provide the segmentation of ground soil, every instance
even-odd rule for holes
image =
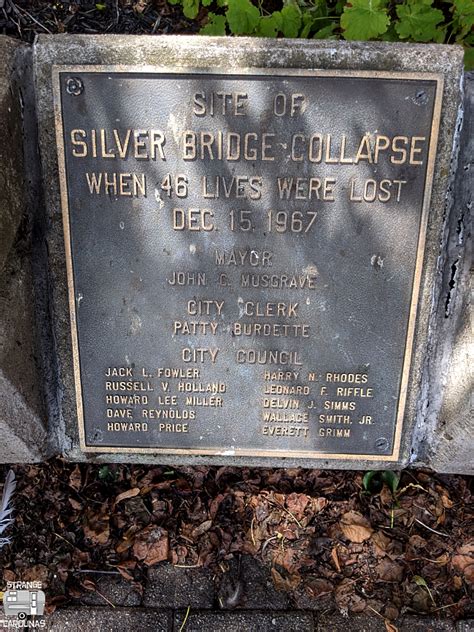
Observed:
[[[377,474],[370,483],[370,492],[364,489],[363,472],[292,469],[256,469],[225,467],[190,467],[70,464],[56,458],[44,464],[13,466],[18,482],[15,497],[15,524],[7,530],[13,541],[0,551],[0,565],[4,582],[15,580],[41,580],[48,588],[50,610],[69,603],[83,592],[94,590],[94,583],[85,578],[87,570],[117,571],[138,591],[145,581],[147,570],[164,562],[187,567],[209,567],[221,589],[221,607],[235,608],[245,596],[240,594],[238,572],[240,556],[250,555],[269,569],[277,590],[320,599],[327,612],[378,614],[388,621],[407,613],[429,613],[456,619],[474,614],[471,590],[474,582],[474,529],[471,481],[468,477],[439,475],[425,471],[403,472],[397,487],[396,478],[382,484]],[[7,467],[0,471],[0,481],[4,480]]]

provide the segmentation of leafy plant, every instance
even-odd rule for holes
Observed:
[[[181,4],[185,16],[193,20],[198,18],[201,25],[200,33],[207,35],[245,35],[275,38],[279,37],[324,39],[369,40],[456,43],[464,46],[467,69],[474,68],[474,0],[277,0],[267,4],[261,0],[168,0],[172,4]]]
[[[395,472],[387,470],[388,471],[369,471],[364,475],[362,483],[365,491],[369,493],[375,494],[381,491],[383,484],[386,484],[389,488],[394,496],[396,496],[400,480],[399,476]]]

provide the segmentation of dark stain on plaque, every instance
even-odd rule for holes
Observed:
[[[438,81],[419,77],[344,75],[323,76],[280,70],[267,74],[146,73],[72,68],[58,72],[58,139],[64,171],[66,241],[70,243],[69,280],[72,313],[77,322],[77,342],[73,340],[78,383],[79,415],[85,449],[184,450],[196,453],[305,456],[326,455],[396,456],[398,434],[402,421],[414,323],[413,306],[420,275],[419,241],[424,229],[425,187],[433,154],[432,130]]]

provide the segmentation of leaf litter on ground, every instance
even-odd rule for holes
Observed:
[[[392,631],[390,622],[405,612],[435,613],[439,616],[459,617],[473,615],[474,545],[472,496],[469,477],[437,475],[426,471],[402,472],[398,487],[387,477],[377,493],[367,493],[363,473],[296,469],[259,469],[228,467],[170,467],[111,464],[107,466],[68,463],[58,458],[46,463],[13,467],[17,480],[14,521],[6,533],[13,541],[0,552],[3,581],[40,578],[48,590],[50,610],[78,598],[84,592],[97,590],[94,573],[114,573],[136,589],[141,591],[149,568],[165,563],[188,568],[206,567],[212,569],[216,582],[222,582],[230,565],[249,556],[266,569],[277,590],[288,592],[294,604],[311,602],[313,607],[347,613],[364,613],[382,617],[388,630]],[[236,600],[228,599],[225,607],[234,607]],[[245,603],[245,588],[237,603]]]

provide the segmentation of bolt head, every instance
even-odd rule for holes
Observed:
[[[81,79],[77,77],[69,77],[66,82],[66,92],[71,95],[76,96],[80,95],[84,91],[84,87],[83,83]]]

